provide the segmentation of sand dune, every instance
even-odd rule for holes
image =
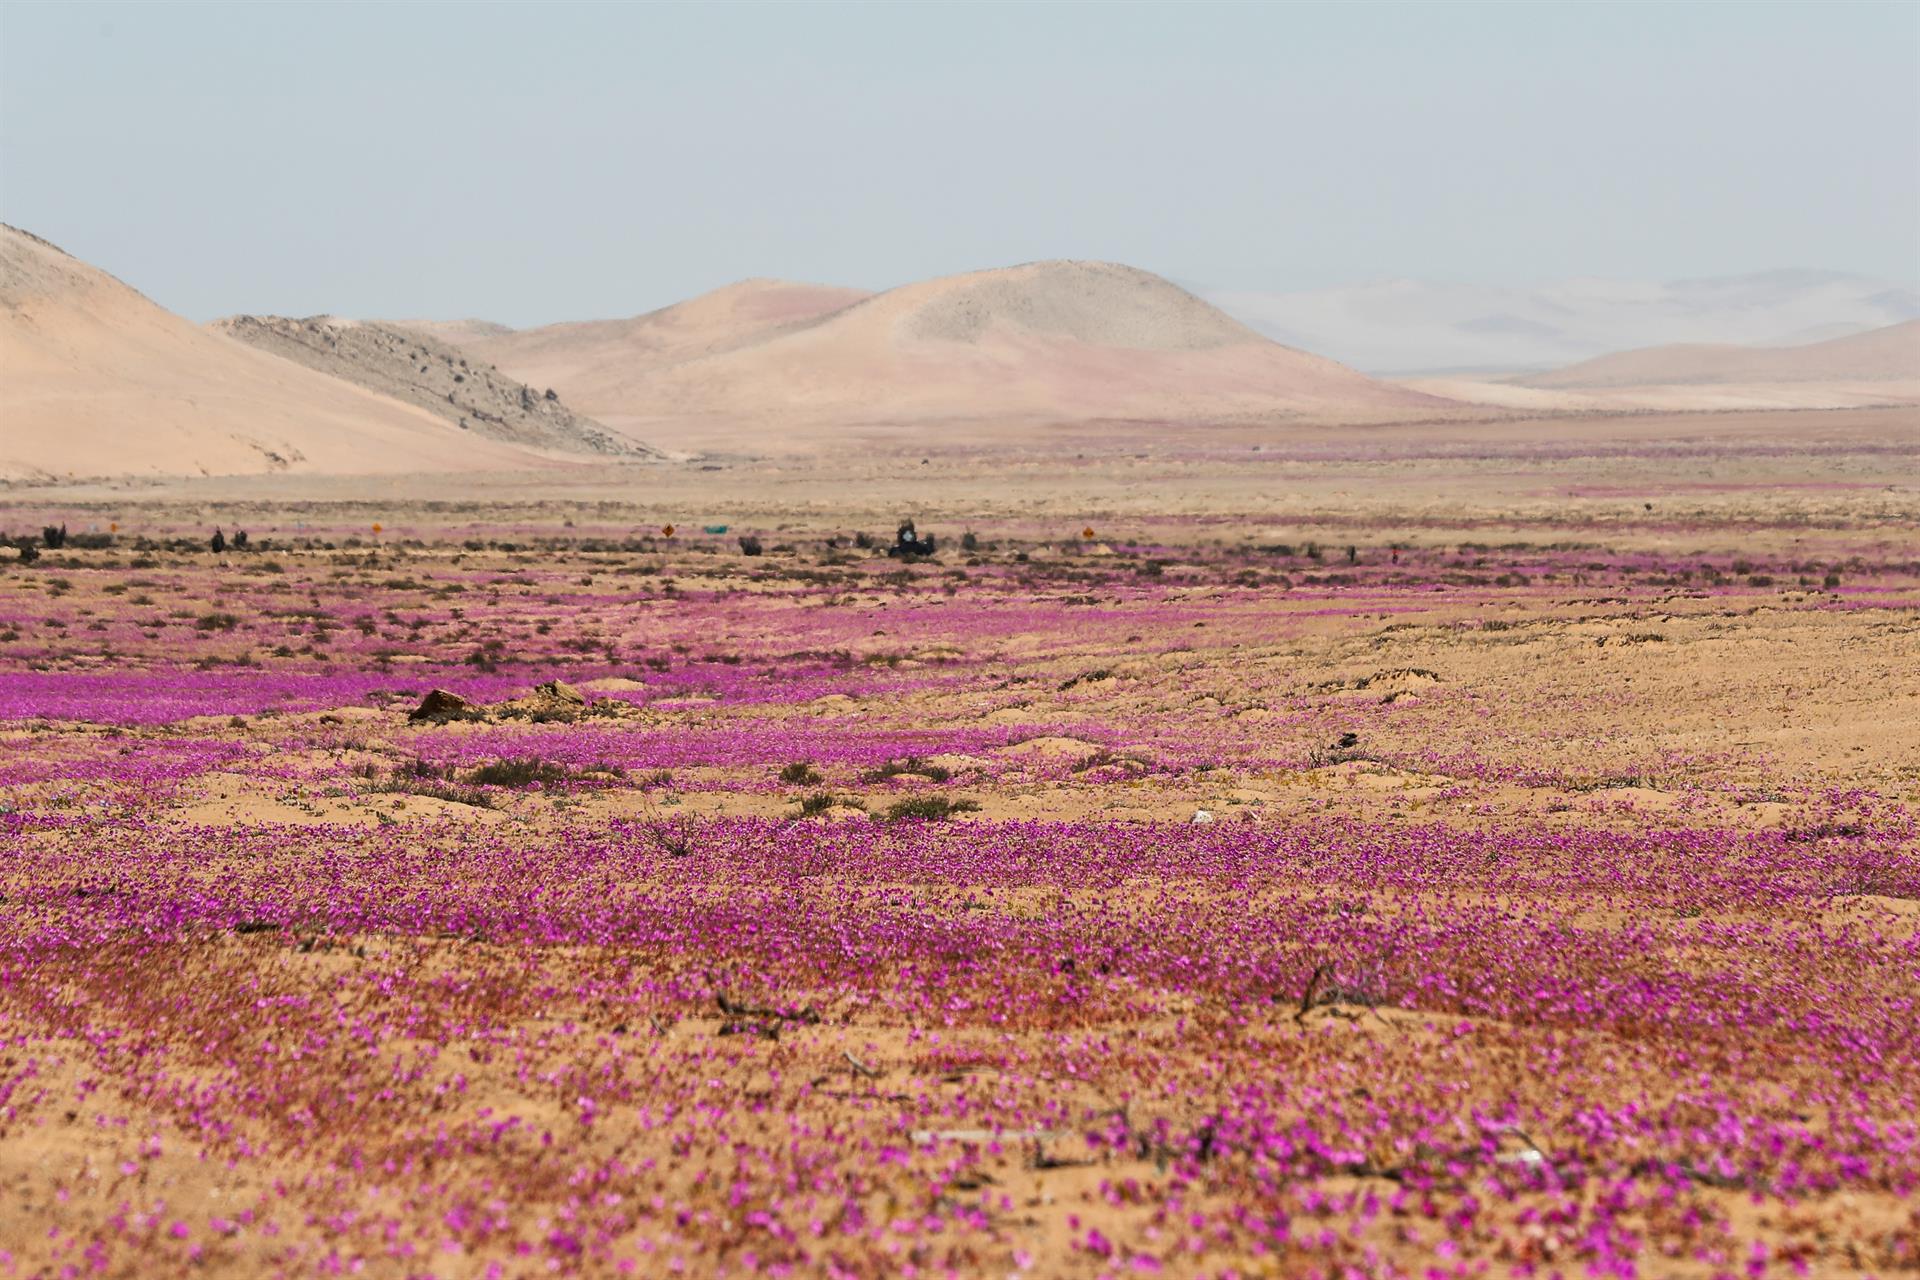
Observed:
[[[769,444],[819,439],[850,424],[982,421],[1068,422],[1117,418],[1212,421],[1320,415],[1397,416],[1450,407],[1448,401],[1375,381],[1332,361],[1275,344],[1159,276],[1116,264],[1055,261],[925,281],[822,310],[832,297],[824,291],[767,294],[792,287],[749,282],[633,322],[561,327],[469,347],[518,377],[548,382],[597,419],[638,434],[693,443],[715,428],[759,425]],[[808,428],[798,436],[763,431],[771,423]]]
[[[644,456],[654,453],[569,410],[551,388],[535,388],[513,380],[424,331],[326,316],[303,318],[235,316],[214,323],[212,330],[375,392],[422,408],[476,435],[516,445],[573,454]]]
[[[1815,382],[1848,383],[1920,379],[1920,319],[1864,332],[1799,346],[1759,347],[1718,344],[1684,344],[1646,348],[1603,356],[1554,371],[1511,379],[1518,385],[1547,389],[1598,389],[1628,387]]]
[[[28,480],[100,475],[222,475],[293,471],[348,474],[458,471],[543,465],[540,456],[504,443],[474,438],[437,416],[207,331],[163,309],[121,282],[27,233],[0,225],[0,477]]]

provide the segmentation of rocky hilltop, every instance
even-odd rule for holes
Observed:
[[[572,454],[648,456],[657,452],[567,408],[552,389],[536,388],[510,378],[459,349],[417,329],[324,316],[301,318],[241,315],[217,321],[212,327],[219,333],[307,367],[426,410],[480,436],[518,446]]]

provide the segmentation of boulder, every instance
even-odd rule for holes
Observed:
[[[479,704],[450,691],[436,688],[430,691],[409,715],[410,721],[430,721],[443,722],[448,720],[477,718],[483,711]]]

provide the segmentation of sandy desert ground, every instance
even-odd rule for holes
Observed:
[[[0,1274],[175,1275],[1892,1276],[1920,1269],[1920,1046],[1914,1038],[1920,954],[1920,432],[1908,408],[1170,432],[1153,422],[919,441],[855,432],[842,452],[441,477],[127,479],[5,493],[0,528],[79,535],[30,564],[0,563]],[[930,559],[883,554],[903,516],[938,539]],[[470,700],[441,720],[409,718],[434,687]]]

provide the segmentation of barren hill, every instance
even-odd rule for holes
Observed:
[[[544,464],[539,456],[504,443],[472,437],[434,415],[200,328],[162,308],[118,280],[27,233],[0,224],[0,477],[32,479],[125,474],[243,474],[293,470],[345,474],[525,468]]]
[[[1547,389],[1598,389],[1627,387],[1818,382],[1847,383],[1920,379],[1920,319],[1805,345],[1780,347],[1692,344],[1651,347],[1604,356],[1554,371],[1512,379],[1518,385]]]
[[[472,321],[444,327],[443,337],[471,355],[533,385],[555,387],[577,405],[625,405],[632,401],[645,374],[663,366],[728,351],[791,330],[870,295],[861,290],[752,278],[643,315],[623,319],[561,323],[520,331],[459,329]]]
[[[567,409],[552,389],[538,390],[510,379],[445,342],[417,330],[323,316],[302,319],[245,315],[223,319],[210,326],[217,332],[327,374],[429,411],[476,435],[517,445],[569,453],[638,456],[654,453]]]
[[[1273,418],[1309,413],[1379,418],[1452,406],[1444,399],[1372,380],[1340,364],[1271,342],[1159,276],[1114,263],[1050,261],[921,282],[826,309],[829,292],[768,293],[795,288],[752,281],[627,324],[624,340],[562,342],[567,325],[548,330],[551,356],[520,335],[471,347],[519,377],[539,377],[608,424],[645,432],[674,431],[674,424],[801,422],[829,425],[999,419],[1045,423],[1124,418],[1186,421]],[[736,319],[743,311],[767,324],[746,336]]]

